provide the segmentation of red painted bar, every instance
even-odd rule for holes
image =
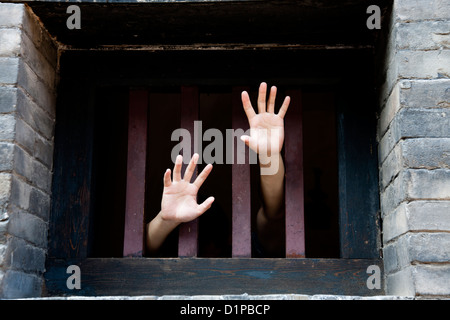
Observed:
[[[243,143],[239,136],[234,142],[234,155],[232,167],[232,258],[251,257],[251,187],[250,164],[248,156],[245,164],[237,164],[237,143]],[[240,87],[234,87],[232,94],[232,128],[247,130],[249,127],[248,121],[241,102],[241,94],[244,90],[248,91],[248,88]],[[248,147],[245,146],[246,153],[248,154]]]
[[[298,90],[287,91],[285,94],[291,97],[291,102],[285,118],[285,165],[286,169],[285,190],[286,239],[286,258],[300,258],[305,257],[305,238],[304,215],[304,193],[303,170],[303,141],[301,92]]]
[[[144,237],[144,219],[145,185],[146,154],[147,146],[147,122],[148,100],[148,92],[145,90],[130,90],[129,103],[128,151],[127,170],[126,203],[124,239],[123,257],[139,257],[143,255]]]
[[[198,150],[194,150],[194,121],[197,121],[199,117],[199,98],[198,87],[194,86],[183,86],[181,89],[181,128],[187,129],[190,133],[191,137],[191,154],[185,154],[183,149],[183,163],[182,172],[183,176],[187,166],[184,162],[191,158],[194,152],[198,152]],[[180,225],[179,232],[178,255],[180,257],[196,257],[198,254],[198,219],[193,220],[193,221]],[[193,175],[191,181],[194,181],[197,175],[197,169]]]

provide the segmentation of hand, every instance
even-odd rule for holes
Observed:
[[[245,144],[261,156],[269,157],[278,156],[282,148],[284,140],[284,117],[290,102],[290,97],[286,97],[277,115],[274,112],[277,89],[275,86],[271,87],[270,93],[266,109],[266,98],[267,84],[263,82],[259,87],[258,102],[258,114],[256,114],[251,104],[249,96],[246,91],[242,92],[242,103],[250,125],[250,136],[244,135],[241,138]]]
[[[193,183],[190,182],[196,167],[199,156],[198,154],[194,154],[187,167],[183,178],[181,178],[182,156],[177,156],[173,172],[173,182],[171,179],[171,170],[167,169],[164,175],[164,187],[162,199],[160,216],[164,221],[178,224],[191,221],[203,214],[206,210],[210,208],[215,198],[210,197],[201,204],[197,204],[197,194],[199,189],[208,176],[212,169],[212,165],[208,164],[198,176]]]

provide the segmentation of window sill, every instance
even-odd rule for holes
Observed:
[[[360,296],[384,296],[383,265],[381,259],[271,259],[241,258],[119,258],[89,258],[77,260],[48,259],[45,276],[47,295],[52,296],[72,295],[77,296],[169,296],[228,295],[282,295],[287,293],[297,295],[325,295]],[[68,289],[66,283],[71,274],[67,269],[71,265],[80,266],[81,289]],[[366,270],[373,264],[380,268],[380,289],[369,289],[366,282],[372,274]]]

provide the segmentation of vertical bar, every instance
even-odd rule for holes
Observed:
[[[184,163],[192,157],[193,153],[199,151],[194,149],[195,145],[195,136],[196,138],[194,122],[199,119],[199,98],[198,87],[194,86],[183,86],[181,89],[181,128],[187,129],[189,131],[191,138],[191,154],[187,154],[183,148],[183,164],[182,173],[184,174],[187,165]],[[193,221],[180,225],[179,232],[178,257],[196,257],[198,254],[198,218]],[[197,169],[193,175],[191,181],[195,180],[197,173]]]
[[[361,108],[353,101],[362,101],[358,99],[345,99],[339,95],[338,102],[338,131],[338,140],[339,200],[340,207],[339,211],[340,257],[344,259],[370,259],[379,257],[379,247],[377,239],[379,239],[379,223],[378,219],[379,207],[378,176],[378,157],[377,153],[375,131],[376,124],[370,108]],[[367,93],[361,90],[360,98]]]
[[[144,214],[145,192],[145,180],[147,137],[147,124],[148,92],[145,90],[131,90],[129,100],[128,152],[127,165],[126,207],[125,218],[123,257],[137,257],[142,256],[143,252],[144,238]]]
[[[305,257],[305,239],[304,216],[304,195],[303,172],[303,132],[301,94],[299,90],[286,91],[286,95],[291,96],[291,102],[288,113],[285,119],[285,164],[286,170],[285,191],[286,239],[286,258],[298,258]]]
[[[75,258],[80,259],[88,257],[92,241],[89,232],[91,226],[94,188],[92,172],[93,168],[94,108],[93,104],[95,92],[89,82],[81,83],[67,79],[61,83],[61,94],[58,98],[58,104],[61,108],[56,125],[54,165],[55,170],[53,176],[51,211],[52,217],[49,222],[49,231],[48,256],[54,258]]]
[[[245,157],[246,160],[244,164],[237,164],[237,153],[241,150],[247,150],[239,135],[233,143],[232,185],[232,257],[251,257],[251,183],[250,166],[249,157]],[[234,130],[239,129],[248,129],[248,121],[242,106],[241,97],[241,92],[249,89],[242,87],[234,87],[232,94],[232,127]]]

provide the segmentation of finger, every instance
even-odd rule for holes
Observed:
[[[191,179],[195,170],[199,156],[196,152],[192,157],[187,168],[186,169],[183,179],[184,180],[188,182],[190,182]]]
[[[241,138],[241,139],[245,144],[248,147],[256,152],[258,151],[258,149],[257,145],[256,140],[251,138],[251,137],[246,135],[242,135]]]
[[[250,138],[251,137],[247,135],[243,135],[240,137],[243,142],[248,146],[249,146]]]
[[[270,92],[267,108],[267,112],[270,113],[274,113],[275,104],[277,89],[275,86],[272,86]]]
[[[284,101],[277,115],[283,119],[284,118],[289,106],[290,102],[290,98],[291,97],[287,96]]]
[[[263,82],[260,86],[259,88],[258,101],[258,113],[265,113],[266,111],[266,98],[267,84]]]
[[[173,181],[181,181],[181,176],[182,160],[182,156],[180,155],[178,155],[176,159],[175,166],[174,164],[173,177]]]
[[[208,164],[197,177],[193,183],[197,188],[200,188],[210,173],[212,169],[212,165],[210,164]]]
[[[199,215],[200,215],[207,211],[211,206],[215,199],[213,198],[215,197],[208,197],[203,203],[199,205],[198,206]]]
[[[249,121],[253,118],[256,114],[251,104],[249,96],[247,92],[245,91],[243,91],[241,95],[241,99],[243,104],[243,107]]]
[[[172,183],[171,180],[171,170],[169,169],[167,169],[164,175],[164,180],[163,178],[164,183],[164,187],[170,187]]]

